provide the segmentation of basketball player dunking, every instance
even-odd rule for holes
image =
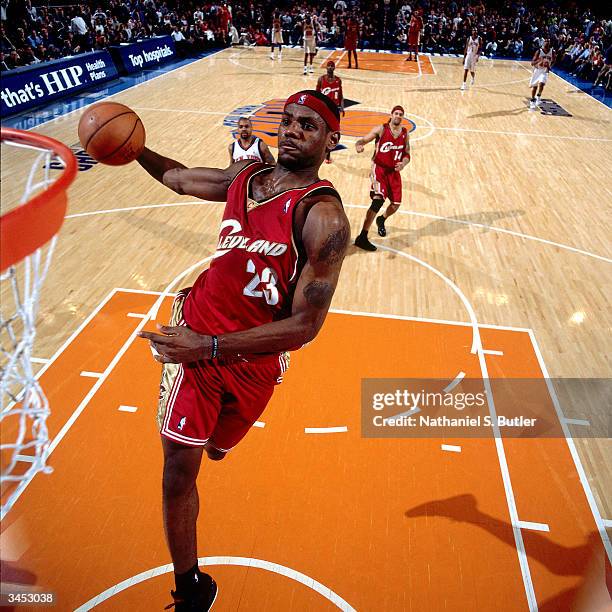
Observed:
[[[307,72],[313,73],[313,67],[312,65],[313,59],[317,52],[316,43],[316,37],[315,28],[311,17],[307,17],[304,22],[303,27],[304,55],[304,65],[303,74],[307,74]]]
[[[546,85],[550,68],[554,62],[555,56],[553,49],[551,47],[549,39],[545,39],[542,48],[535,53],[531,63],[533,67],[533,72],[530,84],[531,89],[530,110],[534,110],[541,105],[541,96],[545,85]]]
[[[174,302],[170,326],[159,326],[160,333],[142,332],[138,335],[149,340],[157,360],[164,364],[160,391],[159,420],[164,455],[163,484],[164,525],[175,572],[176,590],[172,592],[177,612],[209,610],[217,595],[217,585],[210,576],[199,571],[197,563],[196,524],[199,507],[196,479],[204,451],[212,461],[220,459],[245,436],[264,409],[288,365],[287,352],[314,339],[325,321],[345,254],[351,230],[338,194],[330,182],[319,179],[318,172],[327,152],[335,147],[340,139],[338,108],[325,96],[311,89],[294,94],[287,99],[278,131],[278,163],[271,167],[255,161],[239,161],[226,169],[190,168],[145,148],[138,161],[151,176],[178,193],[226,203],[216,252],[209,268],[200,275],[192,288],[180,291]]]
[[[268,164],[275,164],[275,160],[266,143],[259,138],[252,135],[253,129],[251,120],[246,117],[241,117],[238,122],[238,131],[236,140],[228,145],[228,150],[230,158],[230,164],[244,160],[251,160],[262,161]]]
[[[270,59],[275,60],[274,51],[276,45],[278,48],[278,59],[282,61],[282,50],[283,38],[281,21],[279,12],[277,10],[273,16],[271,37],[272,41],[270,51]]]
[[[326,67],[326,75],[320,76],[317,82],[316,90],[329,97],[338,108],[339,112],[344,116],[344,103],[342,87],[342,80],[338,77],[334,75],[335,64],[332,60],[328,60]],[[326,163],[331,163],[331,152],[328,152],[326,159]]]
[[[367,251],[375,251],[377,247],[368,240],[368,232],[375,217],[379,235],[386,236],[385,220],[399,210],[402,198],[401,171],[410,161],[410,145],[408,131],[401,123],[404,116],[403,106],[397,105],[391,110],[391,116],[388,122],[373,129],[364,137],[357,140],[356,149],[358,153],[364,152],[364,145],[376,139],[375,151],[372,159],[371,182],[371,189],[370,194],[372,203],[366,214],[362,230],[355,241],[355,245]],[[389,204],[384,214],[376,217],[384,202],[385,198],[389,199]]]
[[[474,28],[466,43],[464,54],[464,71],[463,82],[460,89],[465,91],[468,71],[471,73],[471,84],[473,87],[475,80],[475,68],[478,61],[482,44],[476,28]]]

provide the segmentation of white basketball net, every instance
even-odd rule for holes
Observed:
[[[50,264],[56,241],[55,236],[50,242],[17,264],[4,271],[0,276],[0,421],[3,432],[0,447],[2,461],[0,481],[2,492],[1,519],[5,516],[30,480],[40,471],[52,471],[45,465],[49,449],[49,438],[46,421],[50,413],[48,401],[37,379],[32,360],[32,351],[36,334],[36,321],[41,289]],[[57,168],[65,166],[61,159],[50,150],[4,140],[1,146],[29,149],[37,153],[31,168],[20,203],[24,203],[56,180],[58,174],[50,175],[51,163]]]

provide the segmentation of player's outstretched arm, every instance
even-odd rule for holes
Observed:
[[[181,163],[161,155],[145,147],[142,154],[138,157],[137,161],[151,176],[177,193],[183,195],[190,195],[213,201],[225,201],[227,196],[227,188],[238,173],[249,161],[240,161],[230,165],[227,169],[205,168],[187,168]]]
[[[267,144],[262,140],[260,140],[260,151],[262,158],[265,163],[273,165],[277,163]]]
[[[363,152],[365,145],[374,140],[382,136],[383,126],[379,125],[371,130],[366,136],[361,138],[357,140],[355,144],[357,152],[359,153]]]
[[[350,231],[348,220],[338,200],[328,195],[312,207],[305,222],[302,237],[307,261],[298,280],[294,296],[291,317],[242,331],[218,336],[218,356],[241,354],[281,352],[309,342],[317,335],[327,315],[338,280],[341,268],[349,241]],[[140,332],[139,336],[148,339],[159,354],[154,358],[163,363],[186,363],[210,358],[212,354],[212,336],[201,335],[186,327],[159,326],[160,333]]]

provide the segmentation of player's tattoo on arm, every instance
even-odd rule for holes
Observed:
[[[303,294],[308,304],[317,309],[325,309],[331,301],[334,291],[334,287],[329,283],[316,280],[309,282],[303,290]]]
[[[330,233],[319,251],[317,261],[330,264],[334,264],[340,261],[347,247],[349,234],[347,226],[343,226],[334,232]]]

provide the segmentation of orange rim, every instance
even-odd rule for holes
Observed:
[[[0,273],[32,253],[45,244],[59,232],[65,216],[67,205],[67,189],[75,178],[77,170],[76,158],[67,146],[49,137],[34,133],[10,128],[0,128],[0,139],[50,150],[64,162],[65,167],[60,177],[46,189],[25,203],[0,217]]]

